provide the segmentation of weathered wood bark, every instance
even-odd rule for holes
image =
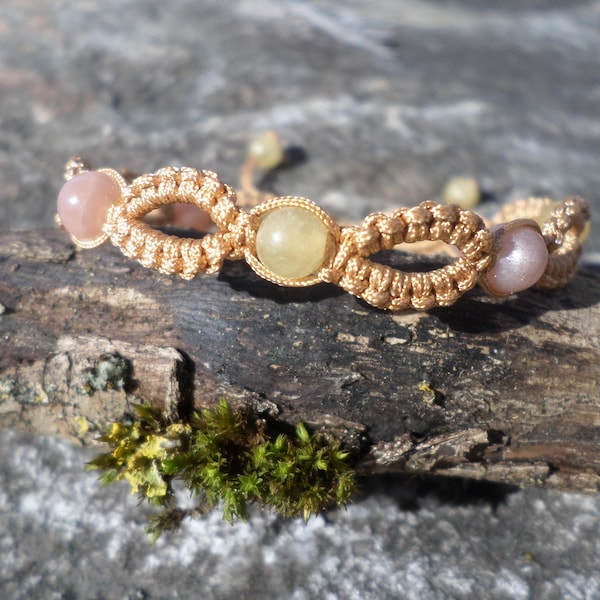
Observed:
[[[304,421],[340,435],[361,453],[359,471],[365,474],[388,471],[457,475],[516,484],[591,491],[600,490],[600,276],[583,270],[567,289],[548,293],[532,290],[501,303],[472,292],[451,308],[422,313],[409,312],[394,314],[374,310],[329,285],[300,290],[282,289],[260,280],[242,263],[227,264],[221,273],[187,282],[155,273],[125,259],[114,247],[76,251],[61,231],[0,234],[0,427],[67,436],[88,443],[107,422],[121,418],[132,401],[150,400],[170,412],[185,412],[224,397],[233,403],[251,403],[255,410],[288,422]]]

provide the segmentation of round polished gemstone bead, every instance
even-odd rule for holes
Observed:
[[[492,230],[497,241],[497,252],[493,265],[483,276],[485,287],[495,295],[501,297],[524,290],[534,285],[543,276],[548,260],[548,252],[546,244],[534,222],[527,222],[521,224],[513,222],[508,224],[496,225]]]
[[[284,157],[284,153],[280,138],[274,131],[267,131],[256,136],[250,143],[247,150],[248,156],[251,157],[259,168],[267,170],[273,169],[281,163]]]
[[[256,249],[258,257],[262,264],[276,276],[293,279],[306,277],[314,274],[320,269],[325,261],[329,237],[328,229],[319,217],[306,208],[293,206],[276,208],[266,213],[263,217],[258,228],[256,239]]]
[[[79,174],[65,183],[59,193],[57,201],[57,211],[63,225],[71,235],[82,242],[95,240],[102,234],[108,211],[111,205],[119,200],[121,193],[119,185],[107,174],[94,171],[90,171]]]
[[[481,194],[477,181],[471,177],[454,177],[448,181],[444,188],[443,193],[444,201],[448,204],[454,204],[465,210],[471,210],[479,203]]]

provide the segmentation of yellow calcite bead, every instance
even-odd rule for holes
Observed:
[[[265,170],[273,169],[281,163],[284,157],[284,153],[280,138],[274,131],[268,131],[256,136],[250,143],[247,150],[248,156],[252,158],[258,167]]]
[[[449,180],[445,186],[443,192],[444,201],[448,204],[454,204],[465,210],[471,210],[479,203],[481,194],[477,181],[471,177],[454,177]]]
[[[268,212],[262,217],[256,236],[256,249],[258,257],[264,266],[276,276],[293,279],[306,277],[314,274],[321,268],[326,258],[329,236],[328,229],[318,216],[303,207],[288,206],[274,209]]]

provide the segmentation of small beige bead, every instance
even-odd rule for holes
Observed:
[[[256,165],[260,168],[266,170],[274,169],[282,162],[284,154],[280,138],[274,131],[267,131],[256,136],[250,143],[247,150],[248,156],[254,159]]]
[[[477,181],[471,177],[453,177],[446,184],[443,191],[443,198],[445,203],[450,204],[454,204],[458,206],[462,209],[469,210],[477,206],[480,200],[480,190]]]
[[[306,277],[314,274],[321,268],[326,258],[329,236],[328,229],[318,216],[305,208],[301,207],[291,206],[276,208],[268,212],[262,217],[256,236],[256,250],[259,259],[266,268],[278,277],[293,279]]]

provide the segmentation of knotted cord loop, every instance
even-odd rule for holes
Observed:
[[[414,208],[404,208],[396,210],[389,217],[380,213],[369,215],[360,227],[346,227],[342,229],[338,250],[333,260],[331,269],[322,275],[324,280],[338,285],[350,293],[379,308],[398,310],[406,308],[425,309],[453,304],[461,295],[477,283],[478,274],[487,267],[493,245],[493,235],[485,228],[483,220],[475,213],[452,206],[442,205],[427,201]],[[394,268],[371,261],[366,257],[383,250],[390,250],[398,244],[420,241],[442,241],[456,246],[463,254],[452,263],[427,273],[406,273]]]
[[[240,259],[243,254],[245,223],[246,216],[236,204],[236,195],[234,189],[221,182],[215,173],[188,168],[167,167],[154,173],[140,176],[122,190],[122,200],[110,209],[105,230],[112,240],[127,256],[138,260],[143,266],[153,268],[167,274],[176,274],[185,279],[191,279],[199,273],[215,273],[220,270],[225,259]],[[181,237],[167,234],[152,228],[141,219],[154,209],[175,203],[185,203],[194,204],[208,213],[219,230],[213,234],[209,234],[199,239]]]
[[[582,250],[580,238],[590,217],[588,204],[580,197],[569,197],[555,208],[550,217],[545,223],[542,229],[542,233],[547,245],[549,253],[548,266],[544,275],[537,283],[537,287],[548,288],[563,287],[573,278],[577,270],[577,266]]]

